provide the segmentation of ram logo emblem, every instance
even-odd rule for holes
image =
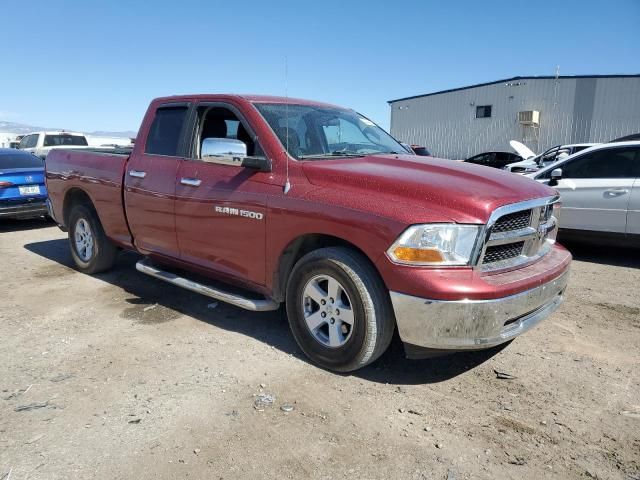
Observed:
[[[264,216],[263,213],[245,210],[232,207],[215,206],[215,212],[220,213],[226,215],[230,215],[237,216],[259,220],[263,220]]]

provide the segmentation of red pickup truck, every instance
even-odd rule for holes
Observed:
[[[254,311],[277,309],[285,302],[291,330],[301,349],[318,365],[338,371],[353,371],[375,360],[387,349],[396,328],[410,358],[428,353],[488,348],[508,341],[539,323],[560,305],[567,284],[571,255],[555,241],[560,204],[556,191],[534,181],[485,167],[410,155],[394,138],[356,111],[322,103],[266,96],[228,95],[195,95],[155,99],[149,107],[132,151],[51,151],[45,162],[51,216],[68,232],[71,252],[79,270],[92,274],[112,268],[118,249],[135,250],[144,256],[136,265],[140,271],[176,285]]]

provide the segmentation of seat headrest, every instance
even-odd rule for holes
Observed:
[[[227,126],[225,120],[221,118],[214,118],[212,119],[208,119],[205,121],[201,137],[202,139],[209,138],[227,138]]]

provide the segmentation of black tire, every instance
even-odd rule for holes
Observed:
[[[115,262],[117,254],[117,249],[106,236],[100,221],[94,209],[87,205],[83,204],[77,204],[72,207],[69,217],[68,225],[70,250],[74,261],[78,269],[84,273],[91,274],[103,272],[112,268]],[[77,229],[82,228],[81,222],[88,226],[91,235],[92,243],[91,253],[87,256],[87,251],[80,251],[75,241]]]
[[[286,304],[288,319],[293,335],[303,352],[314,362],[327,369],[340,372],[347,372],[359,369],[376,360],[387,348],[391,342],[395,326],[395,321],[388,292],[378,273],[366,258],[354,250],[343,247],[330,247],[316,250],[305,255],[295,265],[287,283]],[[328,323],[317,328],[314,334],[305,319],[305,311],[310,315],[317,306],[316,313],[325,307],[307,297],[304,290],[310,283],[326,277],[337,280],[345,297],[351,305],[349,309],[352,315],[352,324],[340,328],[348,329],[348,337],[340,339],[345,343],[335,346],[328,346],[317,338],[324,335],[321,331],[326,325],[327,331],[330,327]]]

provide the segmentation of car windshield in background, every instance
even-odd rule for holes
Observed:
[[[20,168],[43,168],[44,166],[42,159],[31,154],[16,154],[11,153],[7,154],[0,154],[0,170],[4,170]]]
[[[84,136],[74,135],[56,134],[58,135],[45,135],[44,142],[44,147],[57,146],[88,146],[88,142]]]
[[[353,111],[336,108],[310,105],[256,103],[255,106],[273,130],[290,154],[296,159],[316,159],[336,157],[362,156],[371,154],[392,153],[404,154],[406,150],[388,134],[374,123]]]

